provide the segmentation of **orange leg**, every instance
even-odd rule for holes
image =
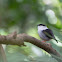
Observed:
[[[50,42],[49,44],[48,42],[47,45],[51,46]],[[46,42],[45,43],[47,42],[43,40],[42,42]]]
[[[41,42],[45,42],[47,41],[43,41]]]

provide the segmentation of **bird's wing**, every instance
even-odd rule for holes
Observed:
[[[55,38],[53,33],[51,29],[47,29],[42,31],[45,35],[47,37],[51,39],[52,39],[56,40],[57,44],[58,42]]]
[[[51,29],[47,29],[42,31],[45,35],[47,37],[51,39],[54,39],[55,38],[53,33]]]

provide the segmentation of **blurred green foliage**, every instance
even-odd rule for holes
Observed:
[[[50,40],[53,42],[48,42],[52,44],[53,48],[55,48],[62,56],[62,0],[0,0],[0,34],[6,35],[12,32],[17,31],[19,33],[26,33],[39,39],[40,39],[37,32],[37,24],[41,23],[46,25],[51,29],[52,29],[55,35],[55,36],[59,42],[60,43],[56,43],[54,40]],[[53,58],[47,53],[43,50],[38,48],[35,46],[29,43],[24,43],[28,46],[26,47],[10,46],[11,45],[5,46],[5,49],[7,57],[8,62],[22,62],[20,61],[25,62],[36,62],[34,61],[38,62],[40,61],[47,62],[51,62],[51,59],[52,61],[53,62],[57,62],[54,58],[54,60],[52,60]],[[43,59],[40,59],[41,58]]]

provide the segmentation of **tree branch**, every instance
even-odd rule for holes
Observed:
[[[6,36],[3,35],[0,35],[0,44],[11,44],[11,45],[19,45],[19,46],[24,45],[24,42],[28,42],[31,43],[42,49],[41,48],[50,54],[52,54],[59,57],[61,57],[60,54],[56,50],[52,48],[52,46],[49,46],[47,43],[39,41],[41,41],[35,38],[26,34],[18,34],[15,32]],[[62,60],[60,60],[60,62],[62,62]],[[57,58],[55,58],[57,60]],[[59,61],[59,60],[58,60]]]

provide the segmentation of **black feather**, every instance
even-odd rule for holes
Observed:
[[[36,25],[39,26],[45,26],[47,25],[41,24]]]
[[[50,39],[52,39],[56,40],[57,44],[58,42],[55,38],[53,33],[51,29],[47,29],[42,31],[45,35],[47,37]]]

